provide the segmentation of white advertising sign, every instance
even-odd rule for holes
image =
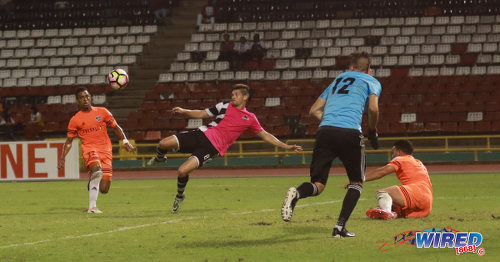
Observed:
[[[79,153],[78,140],[73,140],[72,144],[72,148],[66,157],[65,168],[57,169],[57,163],[62,151],[65,140],[59,140],[57,141],[41,141],[19,142],[0,142],[0,181],[44,180],[75,179],[79,179]]]

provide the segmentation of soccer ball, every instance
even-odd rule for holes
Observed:
[[[118,90],[125,88],[129,82],[129,78],[127,73],[124,69],[117,68],[112,71],[108,76],[108,81],[110,85],[113,89]]]

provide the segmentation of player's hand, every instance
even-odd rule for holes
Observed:
[[[344,185],[344,189],[347,189],[350,183],[351,182],[346,182]]]
[[[288,150],[292,150],[296,152],[302,151],[304,149],[301,146],[297,145],[288,145],[286,149]]]
[[[136,150],[135,149],[133,145],[131,143],[127,142],[128,143],[124,143],[123,146],[127,152],[131,152]]]
[[[183,115],[186,111],[186,110],[180,107],[174,107],[172,110],[172,114],[175,115],[175,114],[179,114]]]
[[[379,147],[378,142],[378,135],[375,129],[371,130],[369,130],[368,133],[367,137],[371,144],[372,148],[376,150]]]
[[[65,159],[63,158],[64,159],[59,159],[57,166],[58,169],[60,169],[64,167],[65,165]]]

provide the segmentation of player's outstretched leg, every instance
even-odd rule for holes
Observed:
[[[102,213],[102,211],[101,211],[97,208],[96,203],[98,197],[99,189],[100,182],[103,174],[101,170],[99,170],[92,172],[90,176],[89,187],[89,206],[88,213]]]
[[[294,209],[298,200],[306,197],[319,195],[320,191],[319,192],[318,187],[315,183],[305,182],[298,187],[299,188],[292,187],[287,191],[286,196],[281,209],[281,214],[282,218],[285,222],[289,222],[292,217]],[[325,187],[322,185],[321,190]]]
[[[155,165],[159,163],[163,163],[167,161],[166,153],[168,152],[168,149],[163,149],[158,145],[156,149],[156,156],[153,157],[147,162],[147,166],[151,166]]]
[[[167,160],[166,154],[170,151],[175,151],[179,150],[179,145],[177,137],[174,135],[168,137],[161,140],[158,145],[156,149],[156,156],[153,157],[147,162],[147,166],[152,166],[157,164],[166,162]]]
[[[362,190],[362,184],[349,184],[347,188],[348,188],[347,192],[345,196],[339,218],[333,230],[332,235],[334,237],[340,238],[349,237],[354,237],[355,234],[348,232],[345,227],[346,224],[360,197]]]

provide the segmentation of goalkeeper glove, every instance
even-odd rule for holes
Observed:
[[[378,149],[378,135],[376,131],[376,129],[372,129],[374,130],[369,130],[368,133],[367,137],[370,142],[373,149]]]

